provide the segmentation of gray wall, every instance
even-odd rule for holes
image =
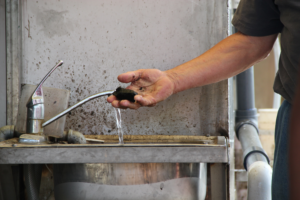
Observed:
[[[0,127],[6,125],[6,44],[5,39],[6,41],[5,32],[5,0],[0,0]]]
[[[30,1],[24,0],[22,7],[22,64],[21,83],[37,84],[54,64],[61,58],[66,63],[61,67],[45,82],[45,86],[71,90],[70,101],[70,106],[88,96],[102,91],[114,89],[120,85],[127,86],[117,82],[117,75],[123,72],[145,68],[154,68],[166,70],[174,67],[200,55],[219,41],[227,36],[227,1],[219,0],[154,0],[150,1],[134,0],[91,0],[87,1],[71,0],[50,1],[46,0]],[[142,108],[137,111],[131,110],[122,111],[124,134],[147,134],[190,135],[218,135],[217,131],[221,129],[228,130],[228,84],[227,80],[220,83],[185,91],[175,95],[153,108]],[[104,98],[99,98],[84,105],[68,115],[66,128],[71,128],[87,134],[117,134],[113,109]]]

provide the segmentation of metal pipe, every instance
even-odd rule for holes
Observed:
[[[68,113],[72,110],[85,103],[88,101],[92,100],[92,99],[106,95],[109,95],[113,93],[115,91],[113,90],[109,91],[107,91],[95,94],[84,99],[72,106],[55,116],[50,119],[42,124],[42,127],[44,127],[49,124],[61,117]]]
[[[257,120],[257,110],[255,107],[255,101],[254,96],[255,98],[254,89],[254,74],[253,67],[252,67],[247,70],[236,76],[237,92],[237,107],[236,116],[237,122],[244,120]]]
[[[254,90],[254,80],[253,67],[243,72],[237,76],[237,100],[236,123],[236,133],[241,143],[243,150],[244,162],[244,166],[248,173],[248,200],[271,200],[271,186],[272,170],[269,164],[269,159],[262,147],[259,137],[258,133],[257,120],[257,111],[255,107]]]
[[[238,110],[250,110],[254,108],[255,108],[254,91],[254,74],[253,76],[254,72],[253,67],[252,67],[241,73],[237,76],[237,92],[238,102],[237,106]]]

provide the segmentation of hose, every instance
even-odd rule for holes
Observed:
[[[40,164],[25,164],[23,170],[24,168],[24,173],[25,185],[27,193],[28,200],[39,200],[39,193],[41,178],[42,169],[42,165]]]

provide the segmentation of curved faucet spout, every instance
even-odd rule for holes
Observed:
[[[44,103],[43,93],[42,86],[45,81],[52,73],[55,69],[63,64],[63,62],[61,59],[46,75],[41,81],[38,85],[37,87],[30,98],[29,99],[26,106],[29,107],[31,107],[35,105]]]
[[[44,127],[56,120],[63,116],[72,110],[85,103],[95,98],[107,95],[110,95],[114,93],[114,90],[110,91],[107,91],[95,94],[84,99],[70,107],[65,110],[57,115],[53,117],[47,121],[42,124],[42,127]]]

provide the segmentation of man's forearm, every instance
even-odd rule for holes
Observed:
[[[278,34],[262,37],[254,37],[245,35],[241,33],[237,33],[228,37],[200,56],[188,62],[166,71],[167,74],[173,79],[175,88],[173,93],[176,93],[191,88],[218,82],[238,74],[250,67],[255,63],[263,59],[268,55],[272,48]]]

